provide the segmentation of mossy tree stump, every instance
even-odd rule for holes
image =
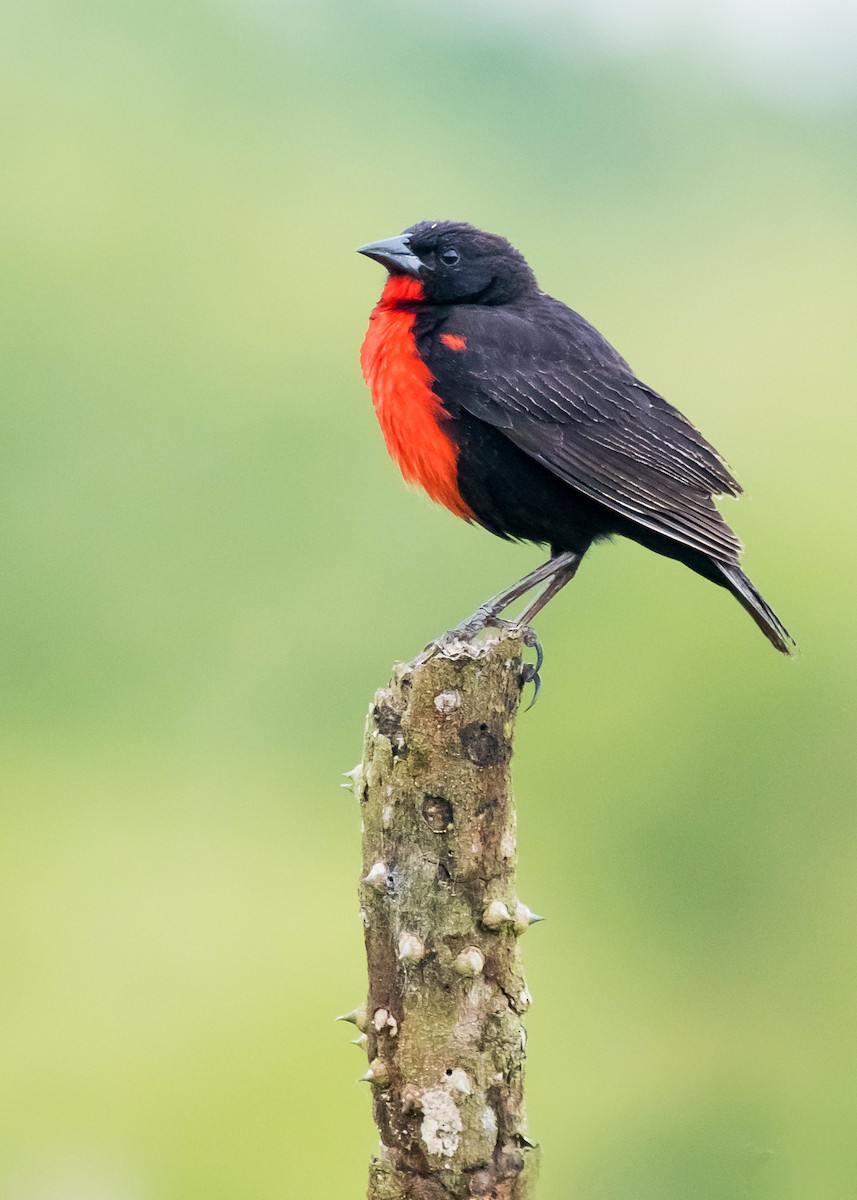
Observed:
[[[513,729],[521,693],[522,643],[518,634],[505,632],[484,642],[454,644],[421,665],[399,666],[389,687],[378,691],[370,708],[363,761],[351,774],[363,821],[363,872],[360,894],[370,985],[365,1007],[350,1015],[365,1036],[374,1113],[382,1149],[370,1166],[369,1200],[457,1200],[468,1196],[493,1200],[530,1200],[538,1150],[527,1139],[523,1094],[525,1035],[522,1018],[531,1001],[522,972],[518,938],[536,918],[518,899],[515,882],[516,820],[509,779]]]

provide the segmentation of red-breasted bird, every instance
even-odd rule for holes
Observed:
[[[463,223],[423,221],[398,236],[361,247],[359,252],[381,263],[390,272],[361,349],[361,365],[389,451],[405,477],[458,516],[501,537],[549,545],[552,558],[478,610],[446,637],[470,637],[537,584],[547,584],[514,623],[525,626],[574,575],[591,543],[618,533],[679,562],[732,593],[779,652],[792,653],[791,636],[739,565],[740,542],[714,506],[715,494],[739,495],[741,488],[718,453],[682,414],[640,379],[606,340],[578,314],[541,290],[525,258],[505,239]]]

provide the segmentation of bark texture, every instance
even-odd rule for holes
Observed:
[[[399,667],[389,687],[378,692],[370,709],[363,761],[351,776],[363,816],[363,878],[359,888],[370,981],[366,1007],[351,1017],[365,1035],[374,1112],[382,1150],[370,1166],[369,1200],[531,1200],[538,1151],[527,1139],[523,1094],[525,1039],[522,1017],[531,1003],[522,972],[518,938],[535,919],[515,893],[516,821],[509,779],[514,723],[521,692],[521,638],[505,632],[485,643],[457,643],[419,667]]]

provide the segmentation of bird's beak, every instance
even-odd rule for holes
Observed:
[[[423,265],[420,260],[411,250],[408,237],[401,235],[362,246],[358,248],[357,252],[373,259],[394,273],[411,275],[417,277]]]

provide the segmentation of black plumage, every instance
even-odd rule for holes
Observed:
[[[411,261],[385,264],[418,277],[424,295],[413,304],[415,349],[432,374],[446,432],[458,448],[458,488],[479,524],[500,536],[548,544],[555,555],[568,550],[582,556],[593,541],[619,533],[680,562],[732,592],[779,651],[790,653],[791,640],[785,628],[738,565],[742,546],[713,503],[716,495],[740,495],[741,488],[716,450],[681,413],[635,375],[630,366],[597,331],[577,313],[541,291],[525,259],[503,239],[461,224],[422,222],[401,236]]]

